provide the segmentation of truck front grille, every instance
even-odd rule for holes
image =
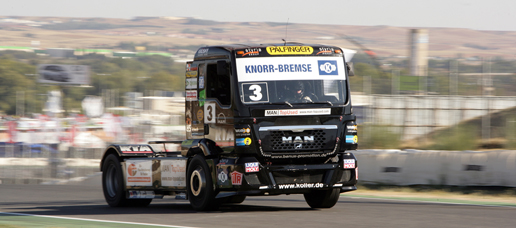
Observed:
[[[301,134],[296,134],[292,132],[288,131],[274,131],[270,132],[271,145],[271,149],[275,151],[298,150],[321,150],[325,148],[327,140],[326,133],[322,130],[309,130],[311,131],[306,131]],[[305,136],[309,136],[309,137],[313,136],[313,141],[309,140],[305,140]],[[291,139],[292,142],[285,142],[284,138]],[[295,142],[296,137],[300,137],[297,139],[301,139],[301,141]]]

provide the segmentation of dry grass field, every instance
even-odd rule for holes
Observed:
[[[7,23],[1,19],[12,18],[0,15],[0,46],[31,46],[31,41],[40,41],[40,48],[109,48],[117,45],[122,42],[145,43],[154,46],[172,47],[197,46],[231,43],[279,43],[283,40],[310,43],[320,43],[340,46],[345,48],[358,49],[355,45],[339,36],[345,35],[352,38],[383,57],[408,55],[408,41],[410,28],[404,27],[301,24],[288,24],[288,32],[284,23],[272,23],[268,22],[256,23],[219,22],[187,18],[136,18],[131,20],[106,18],[62,18],[40,17],[15,17],[15,19],[46,22],[52,25],[71,23],[81,24],[112,25],[110,29],[89,29],[53,30],[40,26],[32,26],[28,23],[23,24]],[[516,48],[514,41],[516,37],[516,31],[485,31],[456,28],[426,28],[429,32],[429,55],[433,57],[455,57],[459,56],[468,57],[474,56],[485,57],[499,56],[513,59]]]

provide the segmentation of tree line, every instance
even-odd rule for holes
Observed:
[[[175,63],[171,58],[157,55],[143,56],[129,59],[111,58],[96,54],[89,54],[76,59],[58,59],[29,53],[14,51],[0,51],[0,114],[15,115],[17,103],[24,106],[25,113],[41,113],[46,99],[46,94],[53,90],[61,90],[63,97],[63,107],[68,110],[81,110],[81,102],[86,95],[101,96],[104,90],[116,90],[120,94],[118,104],[123,104],[123,93],[128,92],[143,92],[155,90],[170,91],[184,91],[184,64]],[[53,64],[86,65],[90,67],[91,87],[81,87],[37,84],[37,64]]]

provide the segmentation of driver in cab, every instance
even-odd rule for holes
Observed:
[[[314,102],[310,96],[308,94],[310,93],[306,93],[304,84],[302,82],[298,81],[290,85],[287,89],[288,96],[286,97],[285,101],[292,103],[312,103]]]

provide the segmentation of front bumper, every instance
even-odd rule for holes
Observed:
[[[357,174],[356,160],[353,155],[348,153],[339,155],[339,162],[322,164],[282,165],[260,164],[254,157],[241,158],[231,161],[231,159],[220,159],[220,162],[216,166],[216,171],[214,179],[219,193],[216,198],[226,197],[236,195],[267,195],[290,194],[300,194],[307,193],[314,190],[324,190],[336,188],[340,188],[340,192],[356,190]],[[354,165],[350,166],[348,161],[345,169],[343,159],[349,160],[354,159]]]

